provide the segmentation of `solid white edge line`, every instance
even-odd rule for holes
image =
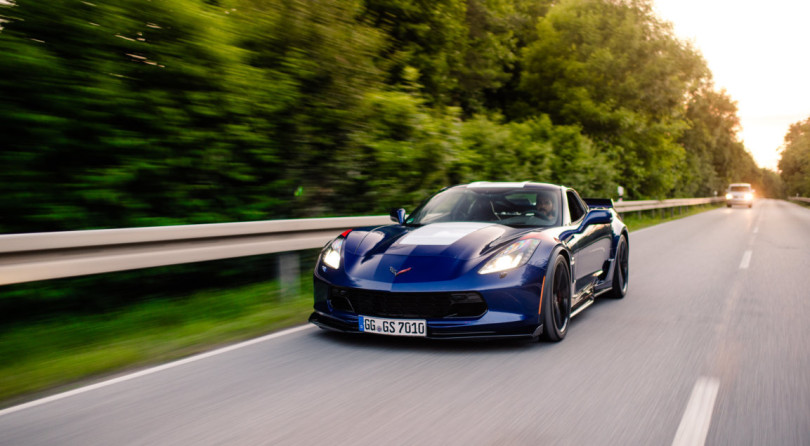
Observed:
[[[748,251],[745,251],[740,264],[739,267],[741,269],[747,269],[750,263],[750,262],[752,255],[752,251],[750,250],[746,250]]]
[[[189,357],[108,380],[36,400],[7,408],[0,411],[0,417],[29,408],[38,406],[108,386],[137,378],[218,355],[297,332],[315,326],[311,324],[303,325],[284,330],[260,337]]]
[[[712,413],[714,409],[714,405],[719,389],[719,380],[712,378],[700,377],[694,387],[682,419],[673,441],[672,446],[704,446],[711,421]]]

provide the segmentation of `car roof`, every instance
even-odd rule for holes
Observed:
[[[546,183],[524,182],[494,182],[481,181],[457,186],[455,187],[474,189],[546,189],[546,190],[551,188],[558,189],[562,187],[558,185]]]

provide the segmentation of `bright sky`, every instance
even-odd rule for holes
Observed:
[[[732,99],[737,102],[742,127],[740,137],[759,166],[775,170],[780,156],[779,151],[790,124],[807,119],[810,115],[810,36],[808,32],[807,20],[810,15],[810,2],[806,0],[773,0],[756,2],[748,0],[654,0],[655,9],[661,19],[673,23],[676,35],[682,39],[690,41],[701,51],[713,75],[717,89],[725,88]]]

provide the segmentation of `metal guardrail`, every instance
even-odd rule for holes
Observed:
[[[0,235],[0,285],[187,263],[319,248],[347,228],[390,224],[389,216],[368,216],[313,219],[304,219],[212,224],[21,234]],[[631,201],[614,203],[616,210],[621,213],[699,205],[723,200],[722,197],[655,201]]]
[[[118,229],[0,235],[0,285],[169,265],[318,248],[344,230],[352,227],[377,225],[390,223],[389,216],[305,219]]]
[[[616,202],[614,206],[618,213],[623,213],[674,208],[710,204],[726,201],[723,197],[711,197],[709,198],[693,198],[679,199],[657,200],[638,201]]]
[[[794,201],[798,201],[806,203],[810,203],[810,198],[802,197],[790,197],[787,199]]]

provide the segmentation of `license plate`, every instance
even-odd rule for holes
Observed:
[[[359,331],[364,332],[387,335],[398,336],[426,337],[426,321],[418,319],[391,319],[363,316],[359,316]]]

